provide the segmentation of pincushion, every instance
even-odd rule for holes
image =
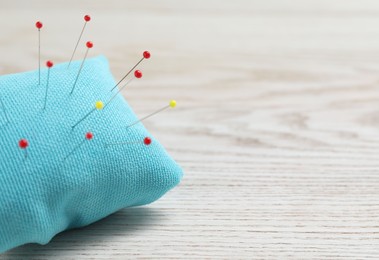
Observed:
[[[41,84],[38,86],[38,71],[1,76],[0,81],[0,145],[0,253],[26,243],[47,244],[54,235],[64,230],[87,225],[123,208],[151,203],[156,200],[180,182],[182,175],[181,169],[171,158],[157,140],[153,139],[141,123],[129,128],[125,127],[138,119],[121,95],[117,95],[103,110],[96,110],[75,128],[71,127],[90,110],[98,100],[108,100],[118,90],[110,91],[116,85],[104,56],[87,60],[73,93],[70,92],[81,62],[73,62],[68,70],[66,63],[51,67],[48,92],[45,109],[43,110],[48,69],[41,70]],[[24,138],[28,140],[28,148],[24,152],[19,146],[19,140]],[[131,142],[125,145],[107,146],[106,143]],[[85,136],[88,131],[93,132],[93,140],[86,140]],[[150,145],[144,145],[143,140],[148,135],[152,141]]]

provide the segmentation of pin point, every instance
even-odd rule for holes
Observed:
[[[150,137],[146,137],[142,140],[144,141],[128,142],[124,142],[110,143],[106,144],[106,147],[113,146],[123,145],[138,144],[143,144],[147,146],[149,146],[152,142],[151,138]]]
[[[149,51],[144,51],[143,54],[143,56],[135,66],[131,68],[123,78],[110,90],[112,91],[129,75],[144,59],[148,59],[152,56],[151,55]],[[141,75],[142,77],[142,74]]]
[[[84,18],[85,23],[84,24],[83,28],[81,32],[78,40],[75,47],[70,60],[67,68],[69,68],[76,52],[77,48],[82,37],[82,36],[87,24],[91,19],[92,18],[88,15],[85,15]]]
[[[71,94],[72,94],[74,90],[78,80],[84,64],[86,60],[89,50],[90,49],[93,47],[93,43],[90,41],[89,40],[86,44],[87,49],[85,54],[84,59],[83,59],[80,67],[76,78],[74,84],[70,93]]]
[[[127,129],[130,128],[130,127],[135,125],[152,116],[169,108],[175,108],[176,106],[176,102],[175,100],[171,100],[168,105],[154,112],[153,113],[146,116],[127,126]]]
[[[133,79],[138,78],[138,79],[143,77],[141,76],[143,75],[141,71],[140,70],[136,70],[134,74],[135,76],[136,77],[132,78],[125,83],[127,84],[125,84],[119,89],[118,90],[106,103],[104,106],[104,107],[108,106],[111,101],[123,90],[121,89],[124,89]]]
[[[93,109],[82,118],[74,125],[72,126],[72,130],[73,129],[83,121],[91,114],[95,111],[97,110],[101,110],[105,107],[104,106],[103,102],[99,100],[99,101],[96,102]]]
[[[47,61],[46,63],[47,69],[48,67],[47,81],[45,94],[44,105],[43,110],[45,110],[47,101],[47,97],[49,85],[50,71],[50,70],[53,66],[54,65],[52,61]]]
[[[94,136],[92,132],[87,132],[85,135],[85,137],[82,142],[77,145],[63,160],[64,161],[74,153],[82,146],[83,146],[85,142],[90,140],[93,139],[93,135]]]
[[[0,96],[0,101],[4,114],[7,121],[8,124],[10,122],[9,119],[5,106],[1,97]]]
[[[40,42],[41,44],[40,35],[40,31],[43,26],[42,22],[38,21],[37,21],[35,25],[38,30],[38,60],[39,76],[39,81],[38,85],[40,85],[41,73],[41,50],[40,52],[41,47]]]
[[[20,149],[24,150],[25,158],[26,160],[28,155],[27,151],[27,148],[29,145],[28,141],[26,139],[22,139],[18,142],[20,143],[18,144]]]

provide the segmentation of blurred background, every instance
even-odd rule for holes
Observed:
[[[137,257],[147,258],[300,259],[375,259],[379,257],[379,65],[379,2],[374,0],[268,0],[264,1],[250,0],[218,1],[214,0],[176,1],[172,0],[150,1],[113,0],[105,1],[29,1],[13,0],[0,2],[1,35],[0,40],[0,73],[5,74],[37,69],[38,61],[36,20],[42,20],[45,26],[42,31],[42,59],[64,62],[69,60],[82,26],[85,13],[94,17],[88,25],[75,57],[81,60],[85,53],[84,42],[90,39],[94,44],[90,56],[106,55],[115,78],[119,79],[140,59],[142,51],[149,50],[153,57],[141,66],[144,77],[122,92],[139,117],[146,115],[171,99],[178,100],[178,108],[147,120],[145,125],[183,167],[185,176],[181,184],[156,203],[140,208],[124,210],[88,227],[63,233],[46,246],[27,245],[3,255],[0,259],[125,259]]]

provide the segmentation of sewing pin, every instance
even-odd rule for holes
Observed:
[[[88,131],[85,135],[85,137],[82,142],[80,142],[66,157],[62,160],[65,161],[69,157],[75,152],[82,146],[83,146],[85,142],[90,140],[93,139],[93,133],[89,132]]]
[[[133,142],[122,142],[110,143],[106,144],[106,147],[112,146],[125,145],[135,144],[139,144],[143,143],[144,145],[149,146],[152,142],[151,138],[149,137],[145,137],[143,140],[143,142],[139,141]]]
[[[47,60],[46,65],[48,69],[47,79],[46,88],[45,94],[44,105],[43,110],[45,110],[47,101],[48,90],[49,86],[50,74],[50,70],[53,66],[54,65],[52,61],[48,61]]]
[[[18,142],[20,143],[18,144],[20,149],[24,150],[25,158],[26,161],[28,155],[27,150],[27,149],[29,145],[29,144],[27,140],[28,139],[22,139]]]
[[[129,85],[132,80],[136,78],[142,78],[142,74],[143,75],[141,71],[140,70],[136,70],[134,73],[134,77],[129,80],[116,92],[115,93],[106,103],[104,106],[104,108],[110,104],[110,103],[122,90],[123,89],[128,85]]]
[[[176,106],[176,102],[175,100],[171,100],[168,105],[148,115],[142,118],[127,126],[127,129],[130,128],[130,127],[135,125],[152,116],[169,108],[175,108]]]
[[[144,59],[148,59],[152,56],[151,55],[149,51],[144,51],[143,53],[143,57],[139,60],[135,66],[131,68],[123,78],[110,90],[112,91],[129,75]]]
[[[39,78],[38,85],[40,85],[41,77],[41,36],[40,38],[41,33],[41,31],[40,33],[42,26],[43,28],[43,23],[39,21],[37,21],[35,25],[38,30],[38,62],[39,74]]]
[[[78,80],[84,64],[86,60],[89,50],[90,49],[93,47],[93,43],[90,41],[89,40],[86,44],[87,49],[85,54],[84,59],[83,59],[80,67],[76,78],[74,84],[70,93],[71,94],[72,94],[74,90]]]
[[[78,46],[81,39],[84,31],[88,22],[92,19],[91,18],[89,15],[85,15],[84,18],[84,20],[85,22],[81,32],[79,36],[79,38],[76,44],[73,52],[71,57],[67,68],[69,68],[73,59]]]

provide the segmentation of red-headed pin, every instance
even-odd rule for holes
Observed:
[[[38,30],[38,62],[39,74],[39,78],[38,85],[40,85],[41,81],[41,36],[40,38],[41,33],[40,33],[42,26],[43,28],[43,23],[39,21],[37,21],[35,25]]]
[[[77,48],[82,37],[82,36],[87,24],[91,19],[92,18],[88,15],[86,15],[85,14],[84,19],[85,22],[81,32],[79,36],[79,38],[76,44],[73,52],[71,57],[67,68],[69,68],[76,52]]]
[[[45,96],[43,110],[45,110],[47,101],[48,90],[49,86],[50,73],[50,69],[54,66],[54,63],[52,61],[48,61],[47,60],[46,65],[48,69],[47,80],[46,87]]]
[[[130,128],[130,127],[135,125],[152,116],[169,108],[175,108],[177,104],[175,100],[171,100],[168,105],[148,115],[142,118],[127,126],[127,129]]]
[[[129,75],[144,59],[148,59],[152,56],[151,55],[149,51],[144,51],[143,54],[143,56],[135,66],[131,68],[123,78],[110,90],[112,91]],[[142,78],[142,74],[141,72],[141,76]]]
[[[139,144],[143,144],[147,146],[149,146],[152,142],[151,138],[150,137],[146,137],[142,140],[144,141],[127,142],[122,142],[110,143],[106,144],[106,147],[113,146],[124,145]]]
[[[109,104],[122,90],[123,89],[134,79],[136,78],[138,79],[142,78],[143,75],[141,71],[140,70],[136,70],[134,73],[134,77],[129,80],[120,88],[118,90],[109,100],[105,103],[104,108],[108,105],[109,105]]]
[[[82,142],[77,145],[63,160],[64,161],[74,153],[82,146],[83,146],[86,141],[92,140],[94,136],[92,132],[87,132],[85,135],[85,137]]]
[[[72,94],[74,90],[78,80],[84,64],[88,55],[89,50],[92,48],[93,48],[93,43],[91,41],[87,41],[89,42],[86,42],[86,45],[87,49],[85,55],[83,59],[80,67],[76,78],[74,84],[70,93],[71,94]]]
[[[26,140],[28,139],[21,139],[18,144],[20,149],[24,150],[25,158],[26,159],[27,159],[28,153],[27,154],[27,149],[29,145],[28,141]]]

